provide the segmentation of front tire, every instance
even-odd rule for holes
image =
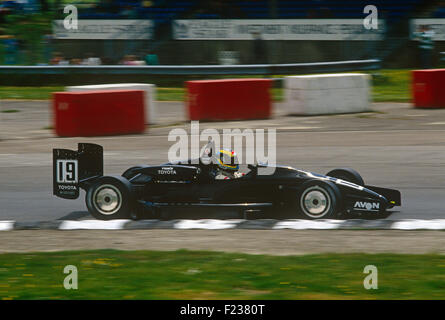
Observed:
[[[332,170],[325,175],[328,176],[347,181],[358,185],[363,186],[365,185],[364,181],[360,174],[355,170],[350,168],[340,168]]]
[[[131,183],[125,178],[118,176],[105,176],[98,179],[88,190],[86,196],[86,203],[88,210],[94,218],[101,220],[126,219],[131,217],[132,210],[134,209],[134,203],[131,188]]]
[[[311,180],[303,184],[297,198],[297,204],[300,215],[304,218],[313,220],[320,219],[332,219],[337,218],[341,200],[341,194],[337,186],[331,182]]]

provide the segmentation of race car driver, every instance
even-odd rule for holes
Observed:
[[[227,179],[235,179],[244,176],[244,173],[239,172],[239,164],[237,155],[234,151],[228,150],[223,149],[215,154],[216,164],[215,169],[212,174],[216,180]]]

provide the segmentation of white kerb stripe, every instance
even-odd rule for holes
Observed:
[[[312,229],[338,229],[340,225],[345,221],[341,220],[334,220],[330,219],[313,221],[309,220],[294,219],[292,220],[287,220],[278,222],[272,229],[293,229],[297,230]]]
[[[224,220],[208,219],[204,219],[200,220],[181,220],[174,224],[174,229],[208,229],[212,230],[219,229],[226,229],[235,228],[238,224],[245,220],[237,219]]]
[[[14,221],[0,221],[0,231],[8,231],[13,229],[14,225]]]
[[[73,221],[67,220],[62,222],[59,227],[60,230],[67,230],[84,229],[107,230],[116,230],[123,229],[124,225],[131,220],[125,219],[117,219],[115,220],[104,221],[98,220],[89,220]]]
[[[416,219],[408,219],[406,220],[401,220],[394,223],[391,227],[391,229],[408,230],[424,229],[431,230],[441,230],[445,229],[445,219],[420,220]]]

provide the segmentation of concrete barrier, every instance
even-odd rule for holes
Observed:
[[[297,114],[306,115],[348,113],[361,112],[370,110],[370,76],[363,74],[327,74],[323,75],[289,76],[284,78],[285,96],[284,111],[288,114]]]
[[[145,127],[144,120],[144,91],[140,90],[122,90],[108,91],[57,92],[53,93],[53,114],[54,128],[57,135],[62,137],[111,135],[140,133],[144,132]]]
[[[157,116],[156,107],[154,101],[156,93],[156,87],[154,84],[132,83],[122,83],[118,84],[106,84],[94,85],[72,86],[66,87],[66,91],[70,92],[81,91],[94,91],[101,90],[99,91],[108,90],[141,90],[145,91],[145,123],[150,124],[157,123]]]
[[[412,83],[411,88],[414,108],[445,108],[445,91],[443,88],[445,81],[445,69],[430,69],[426,70],[412,70]]]
[[[271,106],[270,89],[272,80],[268,79],[227,79],[223,80],[209,80],[187,81],[187,100],[186,104],[188,109],[189,120],[211,120],[209,121],[264,119],[270,118],[271,114]]]

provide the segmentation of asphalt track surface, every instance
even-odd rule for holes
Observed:
[[[430,253],[445,254],[445,249],[443,245],[445,238],[445,232],[438,231],[363,230],[359,231],[335,230],[191,230],[116,230],[110,231],[92,230],[59,231],[55,230],[28,230],[24,231],[16,231],[0,232],[0,253],[9,252],[26,252],[72,250],[89,250],[106,248],[120,250],[157,250],[170,251],[180,249],[222,251],[252,254],[285,255],[295,255],[325,253],[385,253],[418,254]]]
[[[277,103],[273,119],[265,120],[201,123],[201,129],[245,128],[260,129],[275,128],[277,132],[277,163],[321,173],[325,173],[335,167],[353,167],[361,173],[367,184],[399,189],[402,193],[403,206],[391,215],[389,219],[434,219],[445,218],[445,110],[430,110],[412,109],[409,104],[374,104],[373,109],[379,112],[329,116],[291,117],[280,114],[280,105]],[[78,142],[100,143],[105,149],[105,174],[120,174],[128,167],[138,164],[158,164],[168,161],[167,152],[173,142],[168,141],[168,134],[171,129],[179,127],[187,129],[189,124],[185,122],[182,103],[157,103],[162,123],[147,130],[146,134],[114,137],[80,138],[57,138],[46,128],[52,124],[47,102],[13,101],[0,101],[1,110],[17,109],[17,113],[0,113],[0,220],[35,221],[78,218],[87,215],[82,192],[80,199],[74,201],[55,198],[52,194],[52,148],[76,148]]]

